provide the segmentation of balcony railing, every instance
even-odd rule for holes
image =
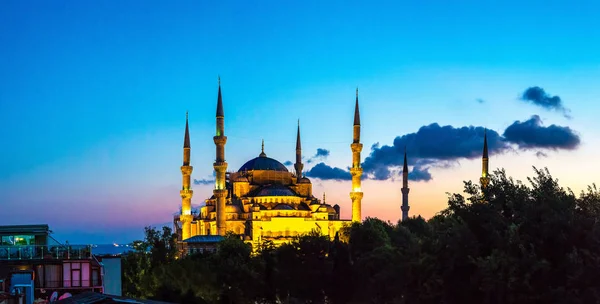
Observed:
[[[82,288],[80,289],[101,288],[102,286],[100,280],[47,280],[45,281],[35,282],[35,288],[58,289],[77,289]]]
[[[60,260],[69,259],[92,259],[92,249],[91,245],[15,245],[13,246],[0,246],[0,261],[13,260],[47,260],[56,259]]]

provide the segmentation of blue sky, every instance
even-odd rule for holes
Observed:
[[[3,1],[0,5],[0,137],[3,141],[0,158],[0,200],[7,224],[48,222],[64,240],[86,242],[128,241],[140,236],[144,225],[170,222],[172,212],[178,211],[181,152],[185,111],[189,111],[195,180],[212,176],[214,117],[218,74],[221,78],[225,106],[228,162],[233,171],[260,152],[260,140],[265,139],[266,153],[282,162],[293,159],[296,121],[300,118],[305,157],[315,155],[317,147],[332,151],[324,163],[344,169],[349,165],[352,116],[355,88],[359,86],[363,127],[364,160],[372,144],[391,145],[395,137],[413,133],[428,124],[487,127],[501,134],[509,125],[538,114],[545,125],[569,126],[582,140],[577,149],[548,149],[546,158],[533,157],[537,150],[516,148],[518,155],[505,152],[490,167],[514,168],[513,175],[522,178],[531,173],[530,165],[547,166],[576,190],[598,180],[589,175],[599,168],[597,163],[587,164],[582,160],[600,147],[597,122],[600,70],[600,22],[596,15],[600,7],[595,1],[502,1],[359,2],[355,1],[250,2],[244,1],[205,2],[195,1]],[[460,191],[463,179],[478,178],[478,160],[457,158],[453,164],[432,169],[433,180],[413,183],[411,212],[430,216],[445,207],[445,192]],[[365,194],[366,214],[396,221],[399,216],[399,184],[389,181],[366,181],[377,195]],[[520,100],[524,90],[537,85],[553,96],[560,96],[573,118]],[[315,191],[327,191],[329,200],[337,200],[349,212],[349,183],[325,180],[315,183]],[[210,192],[210,186],[197,185],[193,202],[198,205]]]

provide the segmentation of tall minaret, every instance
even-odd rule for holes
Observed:
[[[181,239],[184,240],[191,237],[191,222],[193,221],[193,217],[191,213],[191,200],[193,193],[191,189],[190,177],[193,170],[193,168],[190,164],[190,157],[191,149],[189,136],[188,115],[186,111],[186,121],[183,150],[183,165],[181,166],[181,170],[183,178],[182,187],[180,193],[182,200],[182,205],[180,219],[182,226],[182,232]]]
[[[361,178],[363,171],[361,167],[361,160],[360,156],[363,146],[360,142],[360,119],[358,99],[358,87],[356,90],[356,98],[354,119],[353,132],[353,143],[351,144],[352,156],[353,154],[352,163],[352,167],[349,169],[352,177],[352,190],[350,193],[350,197],[352,201],[352,222],[361,222],[361,201],[363,197],[363,193],[361,190]]]
[[[487,137],[487,133],[485,129],[484,131],[484,142],[483,146],[482,165],[482,175],[480,179],[480,181],[482,188],[486,188],[487,187],[489,183],[488,162],[488,154]]]
[[[401,208],[402,212],[402,221],[406,220],[409,216],[408,214],[410,209],[410,207],[408,203],[408,195],[410,190],[408,187],[408,171],[407,158],[406,147],[405,149],[404,157],[403,174],[403,187],[401,188],[402,196],[402,204]]]
[[[298,121],[297,137],[296,148],[296,162],[294,165],[297,177],[297,181],[299,182],[302,177],[302,173],[303,165],[301,159],[301,145],[300,134],[300,130],[299,119]]]
[[[216,158],[213,166],[216,173],[215,188],[213,191],[214,196],[216,199],[216,214],[217,234],[221,235],[225,235],[226,231],[226,217],[225,213],[227,192],[226,185],[226,177],[225,177],[227,166],[225,159],[225,146],[227,139],[224,133],[224,115],[220,83],[220,77],[219,79],[218,95],[216,117],[216,136],[213,137],[216,148]]]

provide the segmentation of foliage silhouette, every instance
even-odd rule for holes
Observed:
[[[178,260],[174,259],[174,238],[166,227],[161,233],[147,227],[146,240],[135,243],[138,250],[123,257],[123,282],[124,294],[146,298],[185,303],[488,303],[548,303],[600,303],[600,193],[594,184],[577,196],[568,189],[563,189],[547,170],[534,168],[534,176],[528,179],[529,185],[508,177],[503,169],[495,171],[487,188],[483,189],[477,183],[465,182],[464,193],[449,195],[448,207],[429,220],[414,216],[395,225],[373,218],[344,227],[332,241],[316,232],[300,237],[289,243],[276,247],[269,241],[262,242],[255,253],[238,237],[230,235],[218,245],[217,253],[192,255]]]

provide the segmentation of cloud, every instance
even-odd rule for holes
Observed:
[[[482,157],[484,131],[487,132],[489,155],[500,154],[517,149],[524,150],[534,149],[549,150],[564,149],[571,150],[577,148],[580,143],[580,137],[568,127],[554,125],[542,126],[539,116],[535,115],[525,122],[516,121],[504,131],[503,136],[493,130],[486,130],[480,126],[455,127],[448,125],[444,126],[434,123],[421,127],[417,132],[398,136],[394,139],[392,145],[381,145],[377,142],[371,146],[371,151],[362,164],[364,171],[363,178],[379,180],[395,179],[401,172],[405,147],[408,155],[408,165],[413,168],[409,173],[409,180],[418,181],[428,181],[433,178],[430,172],[430,168],[449,168],[455,166],[463,159],[474,159]],[[325,179],[350,179],[349,171],[340,168],[330,167],[322,162],[309,171],[309,176]],[[546,154],[540,150],[536,155],[540,157]]]
[[[289,161],[285,161],[283,164],[286,166],[290,166],[293,165],[293,162],[288,160]]]
[[[215,180],[213,179],[194,179],[194,184],[197,185],[210,185],[215,183]]]
[[[411,171],[409,171],[408,178],[409,180],[416,181],[428,181],[432,179],[432,177],[429,171],[430,168],[422,168],[416,167]]]
[[[430,180],[431,176],[428,169],[433,166],[439,165],[448,166],[448,162],[462,158],[470,159],[482,156],[482,151],[484,128],[471,126],[456,128],[449,126],[441,126],[435,123],[421,127],[417,132],[395,137],[392,146],[375,144],[371,148],[371,152],[362,165],[367,177],[379,180],[384,180],[393,176],[392,172],[394,168],[402,166],[405,146],[408,154],[409,166],[413,166],[412,180]],[[508,143],[504,142],[500,135],[492,130],[487,130],[488,146],[491,151],[503,151],[508,148]]]
[[[317,148],[317,150],[316,154],[311,157],[307,160],[306,159],[306,163],[310,164],[311,163],[318,160],[322,160],[327,158],[329,156],[330,152],[329,150],[321,148]]]
[[[517,120],[505,130],[503,135],[506,140],[517,145],[522,149],[526,149],[541,148],[554,150],[559,149],[563,149],[572,150],[578,147],[580,143],[580,138],[573,130],[568,127],[558,126],[553,124],[547,127],[542,126],[542,121],[538,115],[533,115],[529,120],[521,122]]]
[[[533,103],[533,104],[549,110],[555,110],[563,113],[566,118],[571,118],[570,114],[570,110],[564,107],[562,101],[560,97],[556,95],[552,96],[546,93],[544,89],[536,86],[529,88],[525,90],[521,97],[522,100]]]
[[[322,162],[316,165],[305,174],[309,177],[317,178],[327,180],[351,180],[351,175],[348,171],[335,167],[331,167]]]
[[[325,157],[329,156],[330,152],[329,150],[321,148],[317,148],[317,152],[314,157]]]
[[[456,128],[449,126],[441,126],[436,123],[421,127],[417,132],[396,137],[391,146],[385,145],[373,145],[370,153],[363,163],[364,173],[378,175],[377,179],[383,179],[381,166],[387,168],[402,165],[405,146],[409,157],[409,165],[416,164],[422,168],[437,162],[465,158],[469,159],[481,157],[482,151],[484,128],[471,126]],[[508,148],[508,144],[504,141],[498,133],[492,130],[487,130],[488,146],[491,151],[502,151]]]

